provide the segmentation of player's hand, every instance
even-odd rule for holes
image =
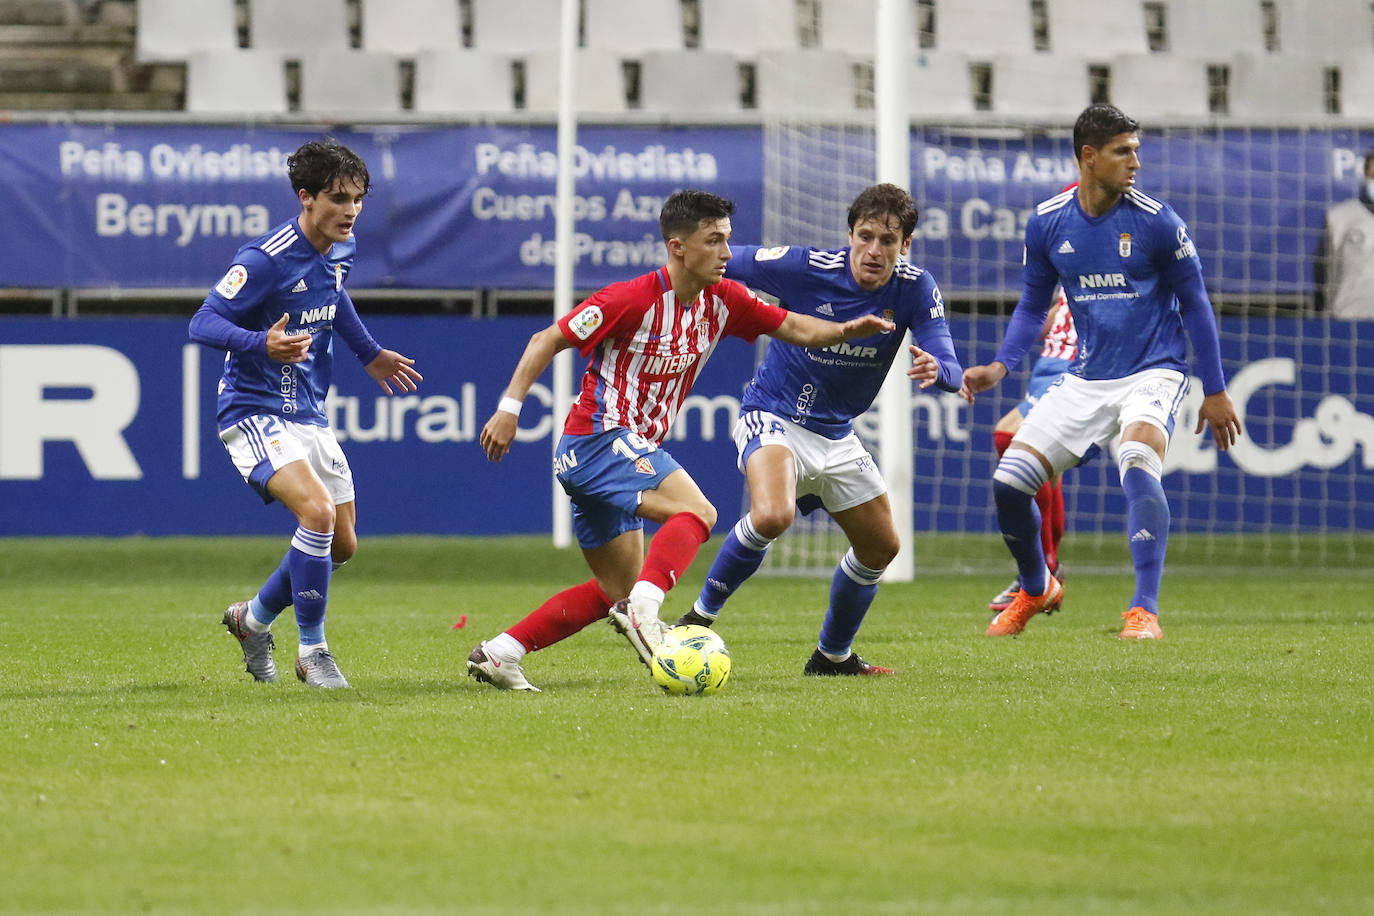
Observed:
[[[913,362],[911,367],[907,369],[906,376],[910,379],[917,382],[920,389],[926,389],[939,380],[940,366],[935,357],[913,344],[908,346]]]
[[[1198,422],[1194,433],[1201,434],[1204,428],[1210,426],[1213,437],[1220,451],[1227,451],[1242,433],[1240,420],[1228,392],[1222,390],[1204,398],[1198,414]]]
[[[418,382],[423,380],[422,375],[413,368],[415,360],[388,349],[383,349],[364,369],[379,385],[388,396],[392,394],[392,384],[399,391],[416,391]]]
[[[508,453],[517,429],[518,417],[512,413],[497,410],[483,427],[479,439],[481,445],[489,459],[494,462],[498,462]]]
[[[960,393],[969,403],[973,403],[976,395],[997,385],[1007,374],[1007,367],[998,361],[993,363],[972,367],[965,370],[961,387]]]
[[[284,313],[268,330],[266,343],[268,358],[281,363],[298,363],[306,360],[312,340],[312,335],[304,331],[290,336],[285,330],[289,315]]]
[[[895,330],[895,323],[873,314],[869,314],[844,322],[842,326],[843,340],[847,341],[852,339],[870,336],[879,333],[888,333]]]

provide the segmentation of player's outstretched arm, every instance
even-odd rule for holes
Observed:
[[[1239,417],[1229,393],[1224,389],[1205,396],[1199,411],[1199,417],[1195,433],[1201,433],[1205,427],[1209,427],[1219,450],[1226,451],[1243,432]]]
[[[782,341],[804,347],[829,347],[844,341],[894,331],[895,324],[876,315],[870,314],[843,322],[834,322],[812,316],[789,312],[783,322],[770,336]]]
[[[422,375],[413,368],[415,360],[388,349],[383,349],[374,359],[365,366],[365,370],[379,385],[388,396],[392,394],[392,385],[396,386],[397,391],[416,391],[418,382],[423,381]]]
[[[532,336],[504,392],[501,404],[485,424],[478,439],[489,460],[499,462],[508,452],[516,434],[518,423],[518,409],[533,384],[550,364],[557,353],[573,346],[573,342],[567,339],[558,325],[554,324]]]
[[[990,389],[1001,382],[1008,372],[1007,366],[998,361],[965,369],[960,393],[969,403],[973,403],[974,398],[977,394]]]

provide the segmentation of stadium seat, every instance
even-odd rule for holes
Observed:
[[[522,0],[518,3],[507,0],[471,0],[472,28],[472,46],[479,49],[519,54],[557,49],[560,45],[561,16],[559,0]]]
[[[963,52],[977,60],[992,60],[1000,56],[1028,54],[1034,50],[1034,42],[1030,6],[1026,0],[983,0],[977,4],[965,0],[937,0],[935,11],[935,47],[941,50]]]
[[[992,112],[1009,117],[1023,117],[1072,122],[1090,102],[1087,61],[1083,58],[1069,55],[1043,53],[999,58],[992,63]]]
[[[1210,115],[1209,103],[1208,64],[1205,59],[1172,54],[1119,55],[1111,63],[1111,102],[1131,117],[1153,127],[1174,118],[1196,119]]]
[[[409,56],[424,48],[460,48],[463,42],[459,16],[459,0],[361,0],[361,43],[364,50],[386,52]]]
[[[197,113],[222,113],[231,112],[265,114],[279,114],[288,111],[284,55],[280,52],[236,48],[228,51],[193,51],[186,55],[186,111]]]
[[[578,50],[576,54],[575,105],[580,112],[593,114],[622,112],[628,109],[622,64],[619,57],[600,50]],[[547,113],[557,111],[559,98],[559,54],[539,54],[527,57],[525,61],[525,106],[527,110]]]
[[[186,60],[189,53],[199,50],[225,52],[239,48],[235,0],[138,0],[136,14],[135,50],[137,60],[142,63],[175,62]]]
[[[915,118],[955,115],[971,115],[975,112],[973,100],[972,83],[968,57],[960,52],[923,50],[914,54],[910,74],[909,90],[906,94],[908,113]]]
[[[250,47],[263,50],[272,49],[286,52],[288,57],[300,57],[308,51],[342,50],[350,47],[346,0],[249,0],[249,15]]]
[[[812,48],[760,51],[756,73],[756,91],[757,107],[763,112],[804,115],[850,113],[858,108],[855,75],[856,58],[852,55]]]
[[[877,0],[820,0],[819,15],[819,46],[827,50],[843,52],[870,58],[874,56],[876,49]],[[916,35],[913,15],[908,24],[910,28],[907,44],[913,52],[916,48]]]
[[[1169,53],[1185,57],[1202,58],[1220,62],[1238,53],[1258,53],[1265,51],[1264,26],[1260,3],[1255,0],[1210,0],[1204,3],[1197,0],[1166,0],[1166,22]]]
[[[1229,114],[1232,118],[1254,120],[1309,118],[1325,115],[1325,69],[1322,61],[1293,54],[1238,54],[1232,61],[1229,85]]]
[[[303,54],[300,59],[301,71],[300,108],[306,112],[346,116],[391,114],[400,111],[400,74],[399,61],[394,55],[356,50],[321,50]]]
[[[738,62],[734,55],[723,51],[688,50],[675,52],[668,51],[646,52],[641,59],[640,84],[641,108],[674,115],[676,120],[690,121],[697,115],[736,112],[742,108]]]
[[[1374,52],[1374,9],[1367,0],[1275,0],[1279,51],[1284,54],[1305,56],[1330,63],[1337,63],[1344,59]]]
[[[584,0],[584,38],[586,47],[614,50],[623,55],[633,57],[650,50],[681,50],[686,47],[682,6],[680,0]]]
[[[1051,53],[1074,55],[1094,61],[1104,61],[1117,54],[1144,53],[1148,52],[1144,7],[1140,0],[1095,0],[1091,4],[1079,0],[1048,0],[1046,9]]]
[[[1365,122],[1374,122],[1374,54],[1365,54],[1353,57],[1342,64],[1341,71],[1341,115],[1349,119],[1358,119]]]
[[[750,4],[736,0],[698,0],[700,20],[699,42],[701,49],[733,52],[743,58],[753,58],[759,51],[767,49],[788,49],[800,47],[800,22],[796,0],[756,0]]]
[[[444,113],[505,112],[514,109],[513,59],[507,54],[466,48],[450,49],[425,48],[418,52],[415,59],[414,108],[418,112]]]

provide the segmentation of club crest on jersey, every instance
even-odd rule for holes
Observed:
[[[1132,249],[1131,235],[1128,233],[1121,233],[1119,240],[1118,249],[1120,257],[1125,258],[1130,257]]]
[[[754,257],[755,261],[769,261],[778,259],[785,255],[789,250],[791,246],[777,246],[773,247],[760,248],[755,251]]]
[[[343,275],[342,264],[337,263],[334,265],[335,277],[336,291],[341,289],[343,280]]]
[[[640,456],[635,461],[635,467],[637,472],[648,476],[652,476],[656,473],[652,463],[648,457]]]
[[[215,287],[216,291],[226,299],[233,299],[246,283],[248,275],[245,267],[236,264],[230,267],[228,271]]]
[[[588,305],[569,319],[568,328],[578,340],[588,340],[603,323],[604,317],[600,308],[594,305]]]
[[[1185,227],[1180,226],[1177,231],[1176,235],[1179,243],[1179,247],[1175,252],[1175,256],[1176,260],[1182,260],[1196,256],[1196,249],[1194,244],[1189,237]]]

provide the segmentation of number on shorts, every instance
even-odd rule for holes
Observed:
[[[615,440],[612,446],[612,451],[631,461],[636,461],[641,455],[657,450],[655,446],[636,433],[630,432]]]

